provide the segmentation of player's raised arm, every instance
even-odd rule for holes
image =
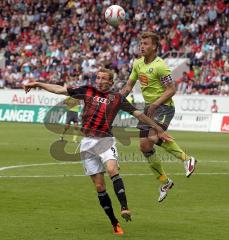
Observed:
[[[134,86],[138,78],[138,72],[136,68],[136,61],[134,61],[132,70],[128,80],[126,84],[120,92],[123,96],[127,97],[129,93],[130,93]]]
[[[175,139],[166,132],[154,121],[148,117],[143,113],[137,110],[136,110],[132,113],[137,119],[138,117],[138,120],[150,126],[156,130],[157,132],[158,137],[164,141],[173,141],[171,140]]]
[[[58,85],[53,84],[49,84],[38,82],[33,82],[31,83],[25,84],[23,87],[26,93],[30,91],[32,88],[36,88],[38,87],[52,93],[58,94],[69,95],[66,87],[65,87]]]
[[[130,93],[133,88],[135,84],[135,81],[134,81],[130,79],[129,79],[126,84],[120,92],[122,95],[126,97]]]

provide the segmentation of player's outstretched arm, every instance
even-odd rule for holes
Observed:
[[[165,141],[171,141],[175,139],[166,132],[158,125],[153,120],[148,117],[143,113],[137,110],[133,112],[133,115],[137,118],[142,122],[150,126],[156,130],[157,132],[158,137],[162,140]]]
[[[30,91],[32,88],[36,88],[38,87],[52,93],[59,94],[68,95],[68,93],[67,88],[62,86],[53,84],[49,84],[38,82],[33,82],[31,83],[25,84],[23,87],[26,93]]]
[[[128,95],[131,91],[133,88],[135,84],[135,81],[133,81],[130,79],[129,79],[126,84],[121,91],[120,90],[121,95],[126,96],[124,97],[128,96]]]

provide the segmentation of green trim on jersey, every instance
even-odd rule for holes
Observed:
[[[165,89],[164,85],[163,84],[160,79],[169,75],[171,75],[171,72],[168,66],[164,61],[164,60],[159,57],[156,57],[151,63],[147,64],[144,63],[144,57],[140,57],[142,58],[137,59],[134,61],[132,71],[130,75],[129,79],[135,82],[139,80],[142,93],[144,99],[147,105],[154,102],[164,93]],[[174,106],[174,104],[172,98],[171,98],[164,103],[165,105]]]

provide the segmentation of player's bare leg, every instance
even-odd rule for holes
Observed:
[[[113,209],[111,200],[107,192],[106,193],[106,188],[104,176],[104,173],[97,173],[99,174],[92,175],[91,178],[96,188],[98,194],[98,198],[101,206],[104,210],[109,219],[112,225],[113,233],[118,235],[122,235],[124,233],[116,217],[115,217]]]
[[[114,190],[118,199],[120,203],[121,209],[121,216],[127,221],[131,221],[131,213],[129,209],[128,208],[127,201],[124,184],[120,175],[119,174],[117,160],[108,160],[106,163],[107,171],[113,183]]]

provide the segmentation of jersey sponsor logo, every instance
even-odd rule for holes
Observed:
[[[145,75],[144,74],[140,74],[139,76],[139,80],[142,85],[147,86],[149,82],[149,78]]]
[[[222,120],[221,129],[222,132],[229,132],[229,116],[224,116]]]
[[[106,98],[98,97],[100,96],[95,96],[94,98],[93,96],[93,101],[98,103],[109,104],[110,102],[110,100]]]
[[[207,110],[207,106],[208,104],[207,100],[203,99],[191,99],[187,98],[183,100],[181,104],[181,109],[184,111],[202,112],[206,111]]]

